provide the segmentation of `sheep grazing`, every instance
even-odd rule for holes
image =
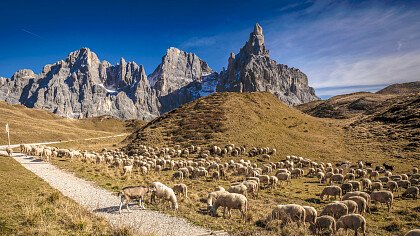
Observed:
[[[224,192],[217,198],[214,204],[211,208],[211,213],[212,217],[217,215],[217,210],[219,207],[223,207],[224,209],[223,217],[226,218],[226,210],[227,208],[228,216],[231,217],[231,209],[236,209],[240,210],[241,216],[241,218],[245,220],[247,210],[248,206],[248,202],[246,197],[244,195],[235,193]]]
[[[346,193],[342,198],[342,200],[349,200],[350,197],[357,196],[363,197],[366,201],[367,205],[366,204],[366,209],[369,213],[370,211],[370,206],[371,198],[369,194],[365,192],[358,191],[354,191],[352,192]]]
[[[370,179],[365,178],[363,179],[362,180],[362,190],[368,190],[372,187],[371,186],[372,183]]]
[[[335,218],[335,219],[339,219],[341,216],[349,214],[348,213],[348,206],[341,202],[332,202],[334,203],[329,203],[329,204],[325,206],[320,215],[322,216],[325,215],[329,215]]]
[[[353,197],[349,197],[348,200],[351,200],[357,203],[358,207],[358,213],[361,214],[365,213],[367,208],[367,203],[365,199],[366,198],[364,198],[360,196],[351,196]]]
[[[328,201],[331,196],[335,196],[334,197],[336,200],[337,196],[341,199],[342,193],[342,191],[340,187],[336,186],[326,186],[323,190],[321,194],[320,195],[321,200],[323,200],[325,195],[326,196]]]
[[[388,212],[389,212],[392,206],[393,200],[393,196],[392,192],[384,190],[376,192],[372,192],[370,195],[372,202],[378,202],[382,204],[383,203],[385,203],[386,204],[388,208]]]
[[[345,193],[353,191],[353,185],[350,183],[343,183],[343,185],[342,183],[340,187],[342,190],[343,194],[345,194]]]
[[[357,213],[358,211],[358,205],[355,201],[351,200],[344,200],[340,202],[344,203],[348,208],[348,214]]]
[[[276,176],[280,182],[281,184],[284,180],[287,184],[287,185],[291,183],[291,177],[290,173],[277,173]]]
[[[127,176],[128,173],[130,177],[131,177],[133,166],[133,164],[125,166],[123,168],[123,176]]]
[[[7,147],[6,150],[7,153],[9,157],[12,157],[13,153],[13,149],[11,147]]]
[[[143,209],[145,209],[144,204],[144,199],[146,195],[149,191],[149,188],[142,186],[130,186],[124,188],[119,192],[118,196],[120,196],[121,200],[119,209],[119,213],[121,214],[121,210],[123,205],[125,204],[128,211],[129,213],[130,211],[128,204],[129,206],[129,201],[132,200],[139,200],[139,206]]]
[[[386,185],[389,191],[393,192],[398,190],[398,185],[396,181],[391,181],[393,180],[389,181],[388,181]]]
[[[310,226],[309,228],[313,234],[318,235],[331,235],[335,233],[336,229],[336,222],[334,218],[330,216],[326,215],[318,217],[317,217],[315,221],[315,224]]]
[[[188,187],[184,184],[178,184],[174,185],[172,189],[173,189],[174,192],[179,194],[186,198],[188,198]]]
[[[176,180],[174,179],[183,180],[184,178],[184,173],[181,171],[177,171],[173,173],[172,177],[172,181]]]
[[[172,209],[177,210],[178,208],[178,204],[176,196],[173,190],[167,186],[159,182],[153,182],[150,188],[152,192],[152,201],[155,202],[155,197],[168,201],[172,204]]]
[[[240,184],[231,186],[227,191],[231,193],[236,193],[244,195],[246,198],[247,194],[247,187],[243,184],[242,183]]]
[[[365,218],[361,215],[357,214],[348,214],[350,215],[345,215],[339,218],[336,225],[337,226],[337,230],[341,229],[341,228],[347,231],[349,229],[351,229],[355,231],[355,235],[357,236],[359,228],[360,228],[364,236],[365,234],[366,236],[366,222]]]
[[[215,191],[214,192],[210,192],[208,195],[207,200],[207,206],[209,210],[210,210],[213,205],[214,201],[215,202],[219,196],[226,192],[224,188],[222,187],[217,187]]]
[[[415,229],[411,230],[404,235],[405,236],[420,236],[420,229]]]
[[[410,186],[412,187],[407,188],[405,192],[402,195],[402,197],[407,197],[411,196],[413,199],[417,199],[417,197],[419,194],[419,188],[415,186]]]
[[[305,208],[305,212],[306,218],[305,216],[305,221],[311,224],[315,224],[315,223],[317,216],[317,212],[315,208],[310,206],[303,206],[304,210]]]
[[[341,174],[333,174],[330,178],[330,184],[333,185],[335,183],[341,183],[339,184],[343,183],[344,179],[344,176]]]
[[[383,186],[381,182],[372,182],[371,187],[371,189],[369,190],[373,191],[378,190],[376,191],[381,191],[383,188]]]
[[[305,208],[299,205],[295,204],[288,204],[286,205],[278,205],[272,210],[271,219],[274,220],[274,219],[281,220],[282,224],[280,225],[284,225],[290,222],[297,222],[299,226],[302,224],[305,226],[306,214]]]

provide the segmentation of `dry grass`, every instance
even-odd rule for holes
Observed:
[[[19,105],[10,105],[4,102],[0,102],[0,145],[7,144],[7,136],[3,129],[8,122],[10,128],[11,143],[27,143],[77,139],[106,136],[129,132],[145,123],[141,121],[122,121],[109,117],[99,117],[80,120],[63,118],[46,111],[37,109],[32,109]]]
[[[125,228],[119,229],[112,228],[105,219],[96,216],[88,212],[73,201],[66,197],[56,190],[53,189],[46,183],[11,158],[0,156],[0,187],[1,191],[0,212],[0,235],[132,235],[131,231]]]
[[[218,186],[228,187],[230,183],[239,181],[244,178],[234,175],[230,175],[227,180],[216,181],[210,178],[203,178],[195,180],[187,179],[183,181],[189,188],[189,199],[180,199],[180,207],[178,213],[161,206],[145,205],[149,208],[185,218],[195,224],[217,230],[225,230],[231,233],[241,235],[308,235],[307,230],[294,227],[278,228],[278,222],[266,222],[267,217],[275,205],[280,204],[293,203],[314,206],[319,212],[327,202],[319,199],[319,194],[326,185],[317,183],[316,178],[307,178],[293,179],[291,185],[272,189],[263,189],[257,199],[249,198],[248,224],[243,223],[240,219],[239,211],[233,210],[233,219],[223,219],[221,211],[219,211],[220,217],[213,218],[207,214],[206,207],[204,200],[208,193]],[[121,176],[122,171],[104,166],[85,163],[76,160],[70,161],[65,159],[53,160],[58,167],[74,172],[78,176],[94,182],[102,187],[115,192],[126,186],[133,185],[147,185],[154,181],[159,181],[171,186],[178,182],[171,182],[172,170],[159,173],[152,171],[146,176],[142,176],[136,170],[130,179]],[[420,216],[420,200],[400,199],[400,193],[395,194],[396,198],[390,215],[385,209],[380,207],[371,214],[366,215],[368,224],[368,235],[402,235],[410,229],[420,227],[418,220]]]

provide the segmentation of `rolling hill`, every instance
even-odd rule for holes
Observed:
[[[27,108],[21,105],[10,105],[4,102],[0,102],[0,125],[1,129],[0,136],[0,144],[7,145],[7,135],[4,131],[5,124],[8,123],[10,127],[10,133],[11,143],[25,143],[79,139],[106,136],[130,132],[135,127],[141,126],[142,121],[121,121],[107,116],[92,118],[77,120],[79,119],[69,119],[61,117],[44,110]]]

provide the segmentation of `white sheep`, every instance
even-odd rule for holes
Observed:
[[[348,206],[341,202],[332,202],[334,203],[329,203],[329,204],[325,206],[320,215],[329,215],[337,219],[338,219],[342,216],[348,214]]]
[[[226,216],[226,209],[229,217],[231,217],[231,209],[236,209],[240,210],[241,216],[241,218],[245,220],[246,215],[248,206],[248,202],[246,197],[244,195],[235,193],[224,192],[217,198],[215,202],[211,208],[211,212],[212,216],[216,216],[217,214],[217,210],[219,207],[223,207],[224,209],[223,217],[225,218]]]
[[[282,225],[286,224],[290,222],[297,222],[299,226],[302,224],[305,226],[306,214],[305,208],[301,206],[296,204],[289,204],[285,205],[278,205],[272,210],[271,217],[272,220],[277,219],[277,220],[281,220],[282,224]]]
[[[364,198],[360,196],[351,196],[353,197],[349,197],[348,200],[351,200],[357,203],[358,207],[358,213],[361,214],[365,213],[367,208],[367,203],[365,199],[366,198]]]
[[[175,210],[179,209],[178,208],[178,204],[176,196],[173,190],[169,187],[159,182],[153,182],[150,187],[152,191],[152,201],[155,202],[155,197],[168,201],[172,204],[172,208]]]
[[[370,195],[372,203],[373,202],[385,203],[386,204],[388,208],[388,212],[389,212],[392,206],[393,200],[393,193],[389,191],[383,190],[382,191],[372,192]]]
[[[348,208],[348,214],[357,213],[358,213],[358,206],[357,202],[354,201],[349,199],[350,200],[344,200],[340,202],[344,203]]]
[[[341,183],[339,184],[343,183],[344,179],[344,176],[341,174],[333,174],[330,178],[330,184],[333,185],[335,183]]]
[[[341,229],[342,228],[347,231],[347,229],[351,229],[355,231],[355,235],[357,236],[358,234],[358,229],[360,228],[364,236],[365,234],[366,236],[366,222],[365,218],[361,215],[357,214],[348,214],[350,215],[345,215],[341,217],[340,218],[337,222],[336,227],[337,225],[337,230]]]
[[[336,186],[326,186],[323,190],[321,194],[320,195],[321,200],[323,200],[325,195],[326,196],[328,201],[331,196],[335,196],[334,197],[336,200],[337,196],[341,199],[342,193],[342,191],[340,187]]]
[[[243,183],[239,183],[241,184],[233,185],[230,187],[229,187],[227,191],[231,193],[236,193],[241,194],[245,196],[247,196],[247,185],[246,187]]]
[[[315,224],[315,223],[317,216],[317,212],[315,208],[310,206],[303,206],[303,207],[305,210],[305,221],[311,224]]]
[[[323,215],[325,216],[321,216],[317,217],[314,225],[311,225],[309,229],[316,235],[331,235],[335,233],[336,229],[336,222],[334,218],[328,215]],[[328,231],[328,234],[324,234],[327,233]]]

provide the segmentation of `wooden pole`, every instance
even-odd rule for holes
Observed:
[[[6,124],[6,129],[8,140],[8,146],[10,149],[10,137],[9,130],[9,126],[10,125]]]

